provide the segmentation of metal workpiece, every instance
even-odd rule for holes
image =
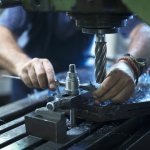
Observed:
[[[88,101],[92,95],[92,94],[96,89],[100,87],[100,84],[94,83],[83,83],[85,84],[80,84],[80,86],[79,87],[83,90],[77,95],[70,95],[65,93],[65,90],[62,94],[58,94],[58,93],[59,92],[55,92],[57,93],[55,96],[50,97],[50,99],[47,104],[46,106],[47,108],[48,109],[52,111],[56,111],[60,108],[72,109],[73,108],[78,108],[78,104],[86,103],[90,102]],[[83,98],[85,93],[90,93],[88,94],[89,98],[88,100],[87,96],[86,98]],[[70,114],[72,114],[71,112]]]
[[[103,83],[101,82],[105,79],[106,75],[106,57],[107,49],[105,39],[105,34],[96,34],[95,51],[95,72],[96,82],[99,83]]]
[[[76,71],[76,67],[75,64],[70,64],[69,67],[69,71],[67,73],[66,81],[65,90],[68,95],[78,95],[79,93],[79,86],[80,82]]]
[[[94,103],[94,98],[91,92],[83,91],[78,95],[74,96],[62,95],[62,97],[61,98],[55,97],[54,100],[51,101],[47,103],[47,107],[46,105],[47,109],[48,109],[52,111],[56,111],[60,108],[67,109],[78,108],[79,106],[80,105],[87,104],[91,103],[91,98],[93,103]]]
[[[57,97],[57,95],[56,95],[53,101],[47,103],[46,107],[50,110],[54,111],[58,109],[59,108],[63,107],[67,107],[67,108],[71,107],[71,101],[74,96],[63,96],[62,94],[62,97]]]

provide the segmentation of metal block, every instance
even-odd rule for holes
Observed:
[[[34,112],[26,116],[25,115],[25,120],[26,130],[27,134],[38,137],[42,138],[46,140],[49,140],[54,142],[61,143],[65,140],[66,136],[66,129],[67,131],[66,120],[64,114],[60,112],[49,112],[47,113],[48,117],[43,117]]]

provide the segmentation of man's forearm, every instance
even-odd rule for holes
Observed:
[[[44,89],[45,88],[54,89],[55,87],[55,75],[53,67],[49,60],[45,59],[35,58],[32,59],[22,52],[22,51],[17,44],[15,38],[11,32],[6,28],[4,27],[0,27],[0,65],[7,69],[7,70],[20,77],[25,84],[27,86],[31,88],[40,88]]]
[[[138,58],[142,58],[146,59],[147,65],[150,66],[150,27],[145,24],[141,24],[137,26],[132,32],[130,36],[131,38],[131,43],[129,49],[129,53],[135,57]]]
[[[15,37],[13,35],[7,28],[0,26],[0,65],[12,73],[18,75],[17,68],[21,65],[25,63],[30,60],[30,58],[22,52],[22,51],[17,44]]]

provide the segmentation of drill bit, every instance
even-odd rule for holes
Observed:
[[[101,83],[105,78],[106,74],[106,55],[107,49],[105,39],[105,35],[103,34],[97,34],[96,36],[96,40],[95,55],[95,68],[96,66],[95,73],[96,81],[97,83]]]

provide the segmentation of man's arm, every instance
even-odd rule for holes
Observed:
[[[121,60],[113,66],[112,67],[109,72],[106,78],[103,82],[100,88],[94,93],[95,97],[97,97],[97,101],[98,103],[102,101],[104,101],[110,99],[114,102],[122,102],[129,99],[133,92],[134,92],[136,75],[133,69],[127,61]],[[142,58],[146,59],[147,64],[150,65],[150,27],[144,24],[138,24],[133,30],[130,35],[131,39],[131,43],[128,52],[136,58]]]
[[[31,59],[25,55],[19,47],[16,42],[15,36],[9,31],[6,27],[0,26],[0,64],[5,68],[12,73],[16,75],[18,75],[17,68],[21,62],[24,63],[25,63]]]
[[[129,53],[135,57],[136,58],[142,58],[146,59],[147,66],[150,66],[150,26],[147,25],[143,23],[142,23],[138,25],[137,25],[135,29],[131,32],[130,37],[132,39],[129,49]]]
[[[43,88],[50,87],[48,88],[52,89],[55,87],[54,80],[54,70],[51,63],[46,59],[40,59],[36,58],[32,59],[30,58],[25,54],[23,52],[19,47],[16,41],[15,37],[11,31],[5,27],[1,26],[0,27],[0,65],[7,69],[8,70],[12,73],[16,75],[20,76],[23,81],[28,87]]]

